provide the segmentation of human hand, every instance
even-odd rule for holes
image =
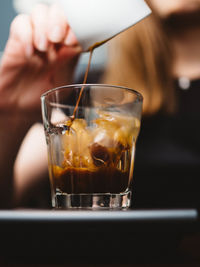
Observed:
[[[71,83],[75,66],[81,49],[77,42],[76,38],[70,28],[64,15],[58,6],[54,5],[49,8],[44,5],[38,5],[33,11],[30,16],[22,14],[15,18],[11,25],[10,34],[1,63],[0,70],[0,110],[12,112],[32,113],[37,111],[40,112],[40,95],[49,89],[66,84]]]

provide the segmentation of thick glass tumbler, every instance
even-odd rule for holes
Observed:
[[[85,85],[71,85],[53,89],[41,95],[43,120],[48,150],[49,172],[52,195],[52,206],[56,208],[83,208],[100,209],[104,208],[113,209],[128,208],[130,205],[135,150],[135,146],[140,127],[142,104],[142,96],[137,92],[131,89],[109,85],[97,84],[87,84]],[[80,91],[83,86],[84,88],[79,105],[76,105],[79,97]]]

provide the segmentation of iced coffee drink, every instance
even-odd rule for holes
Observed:
[[[57,109],[55,103],[48,101],[51,108],[43,110],[43,114],[47,117],[47,124],[46,134],[48,147],[49,163],[49,168],[52,190],[53,205],[56,207],[75,207],[96,208],[100,207],[115,208],[128,207],[130,203],[131,185],[133,177],[133,170],[135,150],[135,145],[140,127],[141,100],[137,94],[135,98],[124,98],[123,103],[112,103],[110,94],[106,104],[106,98],[98,96],[95,100],[95,104],[91,102],[91,94],[89,97],[90,101],[84,106],[81,102],[78,108],[76,116],[72,121],[70,116],[73,112],[74,106],[58,104]],[[57,122],[49,123],[55,112],[62,114]],[[101,89],[104,95],[110,90],[114,92],[114,87],[107,86],[106,90]],[[96,85],[92,96],[101,88]],[[116,93],[113,97],[113,101],[116,100]],[[116,90],[126,90],[117,88]],[[135,93],[130,91],[130,95]],[[86,87],[84,93],[88,90]],[[96,101],[100,101],[99,105]]]

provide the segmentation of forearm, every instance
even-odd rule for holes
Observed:
[[[13,179],[13,171],[15,159],[22,141],[27,131],[31,125],[31,120],[20,115],[15,113],[16,114],[0,114],[0,208],[4,208],[13,207],[14,180]]]

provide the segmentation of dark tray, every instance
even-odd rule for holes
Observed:
[[[6,263],[30,263],[34,264],[39,263],[63,263],[71,263],[75,264],[86,263],[92,264],[103,263],[119,263],[123,264],[127,263],[181,263],[184,259],[177,254],[178,247],[181,241],[185,236],[195,234],[199,232],[199,217],[197,209],[166,209],[164,210],[135,210],[113,211],[87,211],[73,210],[69,211],[53,210],[20,210],[0,211],[0,229],[1,243],[0,247],[1,251],[0,261]]]

